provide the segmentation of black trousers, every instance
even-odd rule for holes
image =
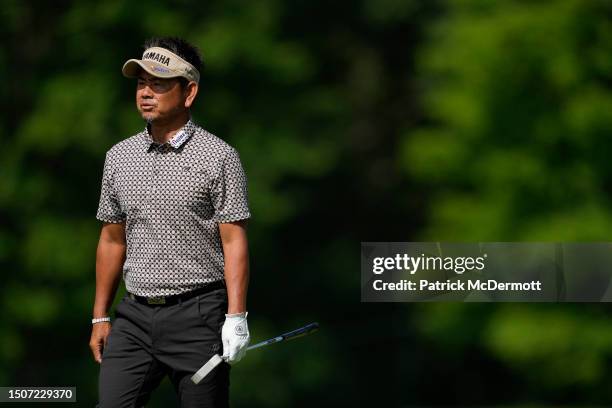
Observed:
[[[223,362],[196,386],[189,378],[214,354],[222,354],[221,329],[227,309],[227,291],[223,288],[199,295],[171,306],[155,306],[141,304],[126,295],[116,307],[115,319],[102,356],[99,378],[99,408],[129,408],[143,407],[149,399],[151,393],[167,374],[177,393],[181,408],[202,407],[229,407],[229,365]]]

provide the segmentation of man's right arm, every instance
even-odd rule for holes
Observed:
[[[117,290],[126,254],[125,223],[104,223],[101,232],[96,255],[96,286],[95,299],[93,311],[93,318],[107,317]],[[111,327],[110,323],[102,322],[93,325],[90,345],[94,358],[97,362],[101,362],[101,357],[103,349]]]

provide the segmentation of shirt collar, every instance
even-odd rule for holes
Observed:
[[[195,130],[196,126],[194,122],[190,119],[183,127],[179,129],[176,133],[167,143],[168,144],[175,149],[180,148],[193,134]],[[143,139],[147,148],[150,149],[151,145],[157,144],[153,139],[149,131],[149,124],[147,124],[143,132]]]

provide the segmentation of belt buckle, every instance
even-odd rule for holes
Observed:
[[[166,303],[166,301],[165,297],[161,296],[159,297],[148,297],[147,299],[147,303],[151,305],[161,305]]]

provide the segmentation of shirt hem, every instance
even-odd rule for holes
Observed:
[[[177,292],[177,291],[170,289],[161,289],[155,290],[155,289],[140,291],[131,291],[126,287],[126,291],[133,294],[137,296],[149,297],[172,296],[184,294],[198,289],[209,284],[226,280],[224,277],[214,280],[202,282],[196,284],[191,288]],[[165,292],[167,294],[161,294]]]
[[[112,223],[116,224],[125,222],[125,219],[110,218],[101,216],[96,216],[96,219],[103,222]]]
[[[216,222],[221,223],[225,223],[237,221],[241,220],[250,219],[252,214],[248,213],[237,213],[235,214],[216,216],[214,217]]]

